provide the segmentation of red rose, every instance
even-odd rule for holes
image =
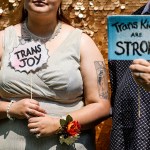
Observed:
[[[80,132],[80,127],[81,129],[80,123],[79,125],[78,121],[72,121],[68,123],[67,128],[67,133],[68,133],[73,136],[74,136]]]

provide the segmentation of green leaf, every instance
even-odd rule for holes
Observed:
[[[67,124],[66,120],[62,119],[60,119],[60,124],[63,128],[66,124],[67,126]]]
[[[73,118],[69,115],[67,115],[66,120],[67,124],[72,121],[73,121]]]
[[[70,145],[74,144],[77,139],[78,141],[79,136],[70,136],[66,138],[64,138],[64,135],[61,135],[59,139],[59,140],[61,144],[64,143],[68,145]]]

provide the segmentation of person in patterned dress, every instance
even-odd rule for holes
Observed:
[[[150,63],[147,61],[142,59],[138,59],[133,61],[117,60],[113,60],[109,61],[109,67],[111,86],[112,93],[111,97],[112,103],[112,122],[111,140],[110,149],[113,150],[150,150],[150,91],[149,79],[150,67]],[[133,13],[133,15],[146,15],[150,14],[150,2],[148,2],[147,5],[143,6]]]

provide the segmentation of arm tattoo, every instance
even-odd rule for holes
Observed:
[[[107,81],[108,83],[106,69],[105,65],[103,61],[95,61],[94,63],[96,71],[97,77],[97,81],[98,87],[99,97],[103,98],[104,99],[108,99],[108,86]]]

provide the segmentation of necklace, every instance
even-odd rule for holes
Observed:
[[[53,39],[59,34],[62,27],[62,23],[63,22],[59,21],[55,28],[54,32],[49,34],[49,35],[45,37],[41,37],[34,34],[28,29],[27,24],[27,20],[23,22],[22,27],[22,38],[27,41],[32,41],[30,40],[39,41],[42,43],[46,43],[47,41],[51,41]]]

